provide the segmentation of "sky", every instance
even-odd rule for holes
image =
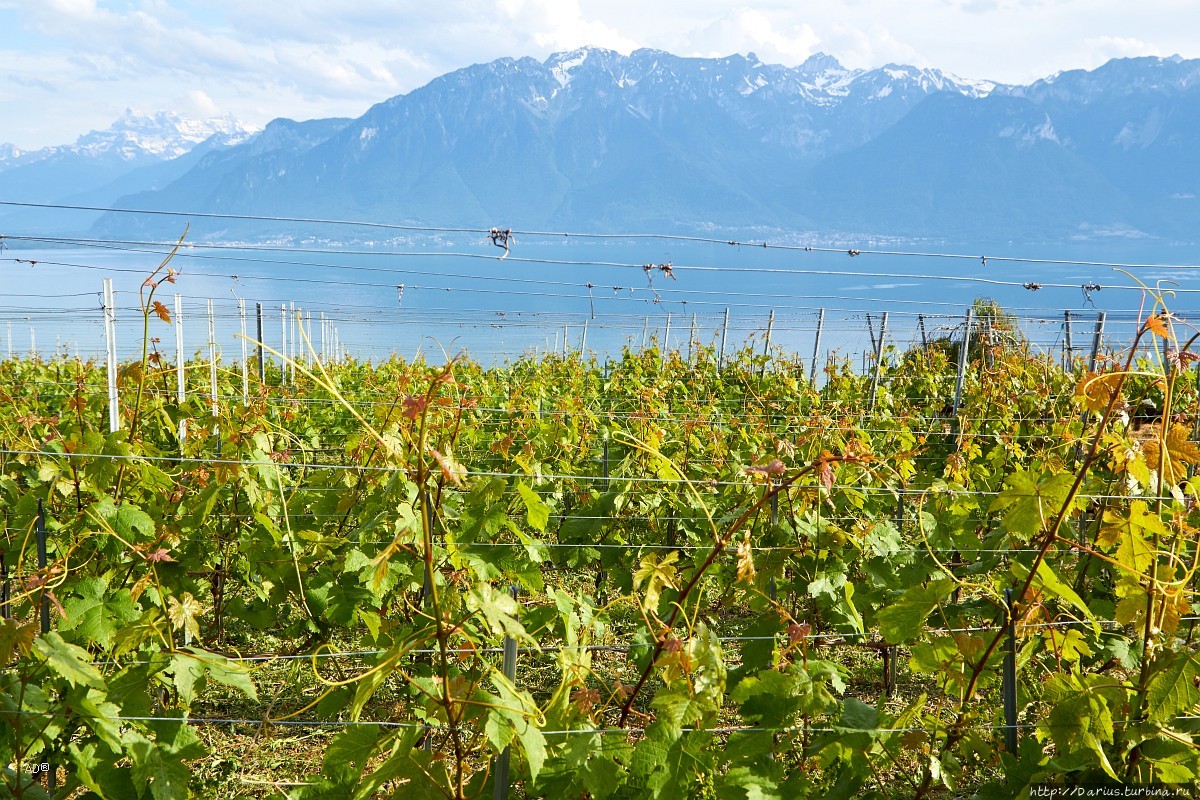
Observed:
[[[817,51],[833,55],[848,67],[869,68],[892,62],[939,68],[962,77],[1025,84],[1061,70],[1096,67],[1113,57],[1149,55],[1200,57],[1200,2],[1185,0],[776,0],[738,4],[706,0],[205,0],[0,0],[0,141],[26,149],[71,142],[89,130],[106,128],[126,110],[173,111],[198,118],[229,115],[258,126],[280,116],[296,119],[360,115],[372,104],[411,90],[448,71],[506,56],[544,58],[551,53],[592,44],[624,52],[647,46],[682,55],[715,56],[754,52],[765,62],[794,66]]]

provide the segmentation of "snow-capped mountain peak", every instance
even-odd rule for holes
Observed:
[[[127,160],[146,155],[167,159],[178,157],[212,136],[219,136],[222,144],[229,145],[241,143],[256,133],[258,129],[240,122],[231,116],[203,120],[184,117],[172,112],[148,113],[127,109],[125,113],[106,130],[90,132],[82,136],[68,149],[81,154],[99,155],[114,152]]]
[[[0,168],[16,161],[25,155],[26,151],[23,151],[11,144],[0,144]]]
[[[122,162],[163,161],[174,159],[190,151],[198,145],[211,139],[215,145],[227,147],[240,144],[258,133],[259,129],[239,121],[232,116],[209,119],[189,118],[173,112],[147,113],[129,109],[107,129],[82,134],[73,144],[53,146],[30,151],[21,150],[9,144],[0,144],[0,170],[54,158],[70,157],[111,160]]]

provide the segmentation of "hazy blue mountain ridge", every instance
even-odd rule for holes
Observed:
[[[187,173],[205,154],[244,142],[258,131],[229,117],[209,120],[194,120],[169,112],[146,114],[128,111],[106,130],[86,133],[73,144],[23,151],[8,145],[0,146],[0,199],[39,203],[108,206],[129,193],[162,189]],[[65,229],[84,230],[100,215],[88,212],[64,213],[37,209],[0,209],[0,227],[32,233],[55,233]]]
[[[938,71],[895,66],[869,71],[846,70],[830,56],[815,56],[796,68],[764,64],[752,55],[716,59],[684,58],[651,49],[626,55],[586,48],[546,59],[502,59],[449,73],[410,93],[384,101],[315,147],[229,174],[218,188],[187,176],[168,192],[130,199],[129,205],[178,208],[178,190],[194,198],[187,207],[231,212],[374,219],[416,223],[557,227],[594,230],[726,227],[812,227],[818,223],[807,206],[806,173],[825,158],[873,140],[931,94],[952,90],[973,97],[986,96],[993,84],[961,81]],[[106,219],[105,231],[127,224]]]
[[[669,230],[754,230],[948,238],[999,236],[1049,240],[1109,236],[1194,240],[1200,217],[1200,148],[1195,147],[1200,113],[1200,61],[1148,58],[1114,60],[1093,71],[1068,71],[1022,87],[966,80],[939,71],[899,65],[849,71],[828,55],[816,55],[797,67],[764,64],[754,54],[705,60],[642,49],[627,55],[589,47],[539,60],[507,58],[451,72],[412,92],[385,100],[355,120],[277,121],[244,143],[207,153],[171,182],[120,198],[119,206],[247,214],[372,220],[410,224],[606,231]],[[180,221],[107,215],[95,225],[98,233],[170,232]],[[265,235],[260,224],[231,221],[198,233],[228,239]],[[271,234],[312,232],[297,225],[271,229]],[[0,171],[0,196],[13,195]]]
[[[277,119],[268,124],[261,133],[239,145],[209,152],[199,159],[182,178],[158,190],[149,190],[122,197],[115,206],[125,208],[141,208],[203,210],[195,205],[197,197],[205,197],[210,210],[231,207],[235,196],[256,196],[274,173],[286,169],[295,155],[306,152],[350,124],[348,119],[333,118],[299,122],[288,119]],[[182,228],[181,219],[130,215],[109,215],[97,226],[101,232],[132,236],[150,236],[177,235]],[[213,222],[208,224],[207,235],[219,238],[227,232],[227,227]],[[259,213],[270,216],[276,212],[264,207]]]

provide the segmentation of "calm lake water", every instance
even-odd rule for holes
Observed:
[[[185,349],[190,354],[207,345],[207,301],[213,302],[216,337],[224,358],[241,358],[239,298],[248,306],[248,334],[255,336],[255,304],[264,305],[264,340],[278,349],[284,336],[281,306],[296,307],[311,315],[314,346],[321,349],[321,315],[337,328],[342,349],[360,357],[380,358],[394,352],[410,357],[419,349],[440,361],[442,351],[466,351],[486,361],[513,358],[531,349],[578,348],[586,341],[587,350],[603,355],[653,339],[686,349],[689,339],[718,343],[726,307],[730,316],[726,347],[730,352],[748,340],[760,348],[772,311],[771,342],[810,358],[820,309],[825,309],[822,348],[852,355],[871,349],[871,335],[888,311],[888,341],[902,345],[921,340],[919,314],[927,336],[941,335],[960,323],[966,307],[978,296],[991,297],[1023,318],[1030,337],[1048,349],[1062,346],[1064,310],[1072,312],[1073,345],[1088,347],[1098,311],[1108,311],[1107,340],[1127,338],[1144,295],[1133,276],[1150,285],[1172,281],[1172,307],[1184,317],[1200,317],[1200,247],[1133,241],[1049,245],[993,244],[854,245],[862,254],[659,240],[588,241],[553,239],[520,240],[507,258],[487,238],[466,236],[454,242],[390,245],[373,250],[315,245],[290,249],[186,247],[173,259],[177,283],[161,285],[154,297],[173,309],[175,293],[182,295]],[[0,254],[0,350],[102,354],[104,337],[100,299],[103,278],[111,278],[117,294],[118,350],[125,356],[141,350],[138,286],[162,259],[162,249],[135,245],[117,251],[92,246],[29,250],[10,248]],[[1167,266],[1116,271],[1112,266],[1009,262],[1006,257]],[[174,351],[174,331],[155,319],[150,330],[169,354]],[[874,254],[867,250],[914,250],[971,255],[967,258]]]

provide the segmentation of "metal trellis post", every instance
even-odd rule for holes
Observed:
[[[1005,747],[1010,754],[1016,754],[1018,741],[1017,736],[1016,660],[1015,633],[1015,618],[1012,589],[1005,589],[1006,609],[1006,648],[1003,669],[1003,684],[1002,688],[1005,723]]]
[[[260,381],[260,385],[265,386],[266,380],[264,350],[264,316],[262,302],[256,302],[256,327],[258,344],[257,348],[258,362],[258,369]]]
[[[109,406],[109,418],[110,432],[117,432],[120,428],[120,416],[117,386],[117,366],[114,295],[111,279],[103,279],[103,302],[105,327],[107,370],[107,383]]]
[[[45,590],[45,586],[48,582],[45,573],[47,565],[47,536],[43,500],[39,498],[37,506],[36,528],[35,532],[36,538],[38,569],[42,572],[43,588],[40,594],[40,610],[41,632],[46,635],[50,629],[50,601]]]
[[[814,345],[812,362],[810,368],[810,383],[815,387],[816,381],[817,373],[825,315],[825,308],[819,309]]]
[[[0,619],[6,619],[10,617],[9,605],[11,589],[7,566],[6,553],[0,553]]]
[[[1073,372],[1073,335],[1071,320],[1071,312],[1067,309],[1064,313],[1064,343],[1063,366],[1064,372]]]
[[[42,588],[40,594],[40,621],[41,633],[45,636],[50,630],[50,600],[47,594],[48,577],[46,573],[48,560],[47,547],[47,536],[43,500],[39,498],[37,506],[36,533],[37,556],[39,572],[42,580]],[[53,761],[47,756],[47,766],[46,773],[48,790],[53,791],[56,787],[56,771]]]
[[[506,800],[508,796],[511,753],[511,748],[507,745],[497,758],[495,768],[494,800]],[[512,637],[505,635],[503,642],[502,670],[505,677],[510,683],[515,684],[517,649],[516,641]],[[511,596],[516,600],[518,589],[514,584],[510,589]]]
[[[665,324],[663,341],[661,347],[663,364],[666,361],[669,348],[669,341],[672,317],[670,312],[668,312]]]
[[[220,453],[219,427],[217,423],[219,412],[217,369],[217,347],[215,335],[215,328],[213,302],[210,298],[207,302],[208,336],[208,342],[210,365],[210,393],[211,415],[213,419],[213,435],[218,436],[217,443],[217,452]]]
[[[874,411],[879,382],[881,376],[883,348],[886,334],[888,319],[888,312],[884,311],[881,321],[880,334],[878,340],[875,344],[875,363],[869,398],[869,410]]]
[[[729,308],[727,307],[724,312],[723,324],[722,325],[718,363],[718,373],[722,372],[724,363],[729,317]]]
[[[185,359],[184,350],[182,296],[175,293],[174,298],[175,322],[176,375],[177,403],[182,408],[186,400]],[[187,421],[181,410],[178,430],[179,442],[181,446],[186,437]]]
[[[286,359],[284,369],[287,373],[289,384],[294,383],[295,377],[295,361],[298,351],[296,344],[297,340],[297,315],[294,301],[290,301],[289,306],[289,321],[285,345],[281,349]]]
[[[238,305],[240,328],[242,387],[243,406],[249,406],[249,375],[246,308],[244,299],[238,298]]]
[[[953,416],[957,417],[961,404],[970,344],[971,331],[974,315],[974,309],[970,308],[966,314],[964,331],[959,356],[955,391],[952,409]]]
[[[761,370],[760,377],[765,377],[769,355],[775,312],[772,308],[769,313],[768,322],[765,335],[763,352],[764,358],[764,362]]]
[[[1106,318],[1106,311],[1100,311],[1097,316],[1096,325],[1094,330],[1093,339],[1088,368],[1089,372],[1095,372],[1099,353],[1101,349]]]

